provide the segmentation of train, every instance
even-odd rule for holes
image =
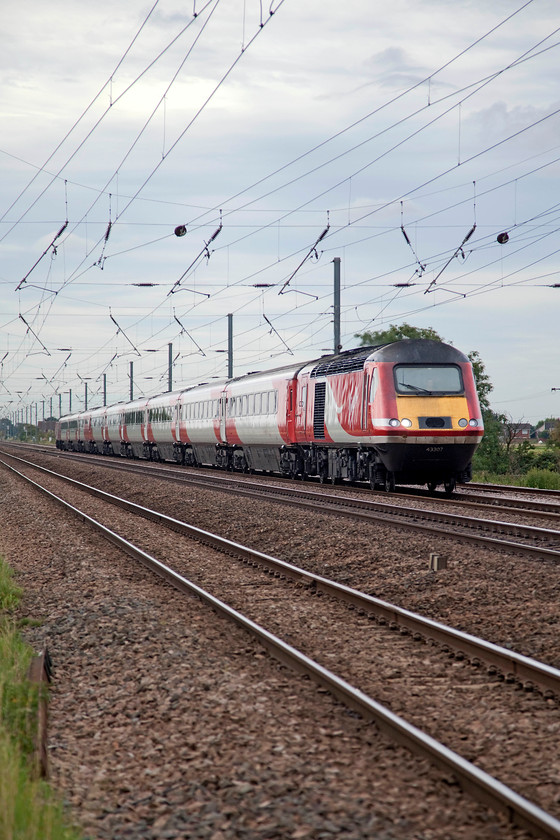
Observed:
[[[173,462],[190,467],[206,466],[234,471],[276,474],[296,479],[314,478],[320,482],[367,482],[373,490],[393,491],[396,485],[426,485],[432,491],[441,485],[449,496],[458,484],[470,481],[472,457],[485,432],[472,366],[467,356],[451,345],[428,339],[406,339],[388,343],[346,350],[301,363],[210,382],[63,416],[56,425],[56,447],[62,450]]]

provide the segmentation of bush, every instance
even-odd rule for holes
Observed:
[[[532,467],[541,470],[556,472],[558,472],[560,467],[560,452],[550,448],[538,451],[535,451],[533,455],[533,460]]]

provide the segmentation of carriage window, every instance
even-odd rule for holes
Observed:
[[[396,365],[394,371],[394,377],[397,393],[407,395],[461,394],[464,390],[462,378],[461,369],[455,365]]]

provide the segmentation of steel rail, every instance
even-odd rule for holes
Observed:
[[[528,494],[539,495],[550,498],[560,498],[560,490],[535,488],[525,487],[527,486],[508,485],[490,484],[473,482],[467,485],[469,489],[476,489],[477,491],[488,492],[502,491],[515,492],[523,495]]]
[[[560,821],[513,790],[388,709],[364,693],[194,583],[190,581],[82,511],[54,494],[8,464],[2,462],[7,468],[98,531],[110,542],[157,574],[184,594],[193,594],[217,612],[251,633],[273,657],[297,671],[313,678],[334,696],[366,719],[374,721],[381,731],[420,757],[428,759],[439,768],[454,775],[463,790],[481,803],[506,814],[510,822],[545,840],[560,840]]]
[[[547,517],[555,519],[560,519],[560,506],[558,502],[515,499],[509,497],[493,496],[486,497],[482,494],[462,493],[452,498],[436,496],[431,497],[435,502],[447,504],[459,504],[468,507],[477,507],[485,509],[499,508],[503,511],[522,512],[529,515]]]
[[[507,680],[522,683],[527,689],[538,685],[542,691],[560,697],[560,670],[541,662],[451,627],[294,565],[224,538],[128,500],[14,456],[9,456],[20,462],[69,484],[102,500],[162,525],[224,553],[240,558],[243,562],[262,567],[274,574],[286,577],[317,592],[330,595],[396,629],[401,628],[411,635],[420,637],[429,642],[453,648],[458,656],[464,657],[477,664],[481,661],[499,670]]]

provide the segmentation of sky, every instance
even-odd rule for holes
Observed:
[[[560,27],[557,0],[415,0],[326,2],[293,0],[99,0],[94,4],[57,0],[44,4],[3,0],[0,17],[0,416],[34,419],[103,404],[130,398],[145,395],[167,391],[170,351],[174,389],[227,376],[228,323],[232,325],[234,375],[313,359],[334,349],[334,258],[340,258],[342,349],[359,345],[358,334],[405,323],[433,329],[463,352],[478,351],[492,384],[491,407],[518,423],[560,416]]]

